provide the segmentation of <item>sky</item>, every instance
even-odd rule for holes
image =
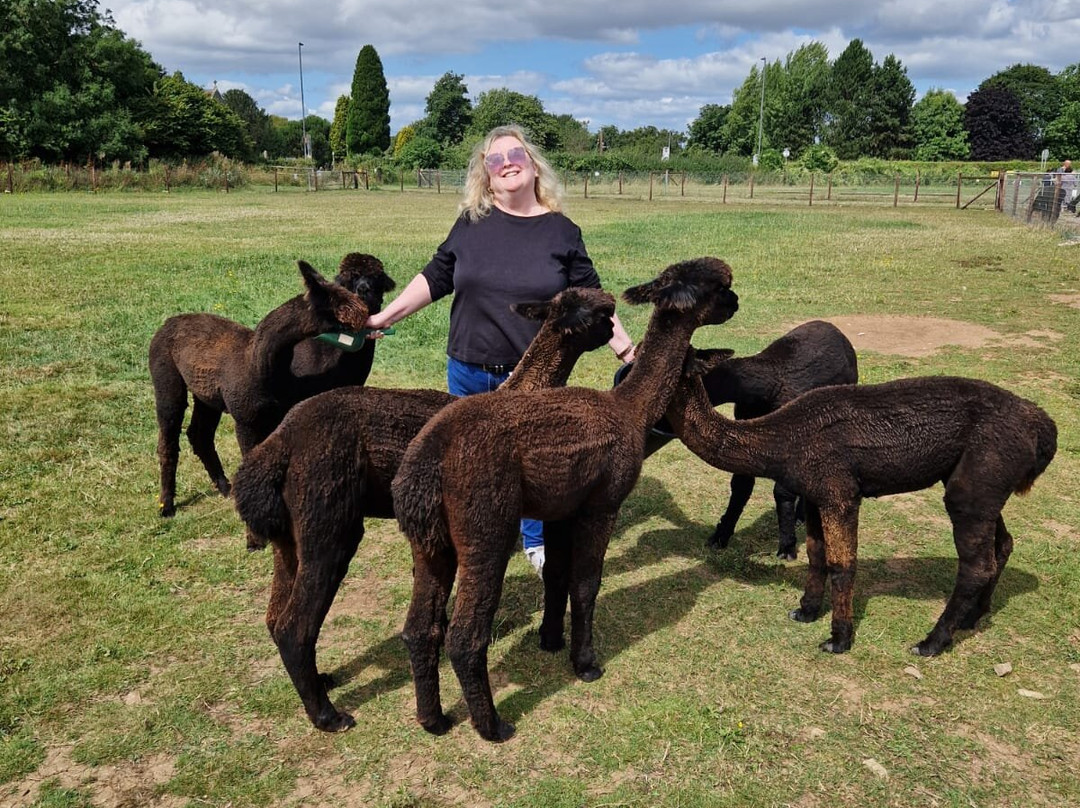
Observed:
[[[674,0],[608,0],[203,0],[99,0],[125,34],[138,41],[166,71],[208,88],[245,90],[268,113],[298,120],[303,110],[332,121],[338,96],[349,94],[356,58],[363,45],[373,45],[381,58],[390,95],[391,133],[423,117],[426,98],[439,78],[449,71],[463,76],[472,101],[483,91],[502,87],[541,99],[546,111],[585,121],[592,132],[611,124],[623,130],[646,126],[683,131],[706,103],[726,105],[761,58],[780,62],[805,43],[822,42],[834,60],[854,38],[860,38],[879,64],[891,53],[903,63],[919,97],[932,87],[952,91],[961,102],[987,77],[1014,64],[1039,64],[1054,73],[1080,61],[1080,0]]]

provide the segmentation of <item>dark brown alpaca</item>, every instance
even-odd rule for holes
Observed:
[[[307,291],[273,310],[253,329],[209,312],[171,316],[153,336],[149,351],[149,368],[154,389],[159,435],[157,451],[161,471],[160,514],[167,518],[175,513],[175,480],[179,451],[179,438],[189,390],[194,403],[187,434],[193,450],[221,494],[227,497],[231,488],[214,445],[214,436],[223,411],[233,416],[240,450],[243,455],[273,430],[287,410],[277,393],[284,388],[296,343],[330,329],[360,330],[369,311],[357,294],[326,280],[305,261],[297,262]]]
[[[375,346],[378,340],[363,340],[358,350],[348,351],[316,339],[307,339],[295,344],[289,377],[277,396],[282,402],[290,405],[322,392],[344,386],[365,384],[372,368]],[[356,294],[365,302],[370,315],[380,311],[385,294],[395,288],[395,281],[385,272],[382,262],[373,255],[353,252],[344,256],[333,281]]]
[[[856,567],[858,513],[862,499],[923,489],[941,481],[945,486],[944,500],[959,557],[955,588],[932,632],[911,650],[924,657],[938,654],[951,644],[956,629],[972,629],[989,610],[992,594],[1014,544],[1000,513],[1011,494],[1026,492],[1055,456],[1057,431],[1054,421],[1038,406],[988,382],[958,377],[922,377],[864,386],[842,385],[810,391],[772,414],[748,421],[731,421],[712,409],[698,375],[690,371],[681,383],[668,411],[669,420],[687,447],[705,461],[728,472],[772,478],[805,498],[809,573],[800,608],[790,614],[801,623],[815,621],[821,612],[826,576],[831,580],[832,634],[820,647],[835,654],[849,650],[853,639],[852,590]],[[699,372],[720,357],[714,352],[701,352],[707,359],[687,362]]]
[[[439,735],[452,725],[441,709],[437,664],[443,637],[477,732],[489,741],[508,739],[515,729],[494,710],[487,670],[487,652],[506,567],[518,535],[518,521],[522,516],[545,520],[545,607],[540,646],[552,652],[564,647],[563,624],[568,596],[571,602],[571,659],[577,676],[589,682],[602,676],[592,643],[592,621],[604,556],[620,505],[634,486],[642,465],[646,429],[661,417],[677,382],[693,330],[702,325],[725,322],[737,309],[737,297],[730,289],[731,269],[720,259],[704,258],[669,266],[656,280],[627,290],[623,296],[630,303],[653,303],[655,308],[638,352],[638,361],[623,383],[609,392],[580,388],[478,395],[456,401],[436,415],[409,446],[392,486],[397,520],[411,541],[414,565],[413,593],[403,636],[408,647],[416,690],[418,720],[426,730]],[[459,583],[454,612],[447,629],[446,606],[456,574]]]
[[[840,330],[828,322],[817,320],[799,325],[755,355],[735,357],[721,363],[702,378],[711,405],[734,403],[734,416],[738,420],[760,417],[772,412],[807,391],[824,386],[858,382],[857,358],[853,346]],[[712,548],[726,548],[754,488],[755,477],[736,473],[731,478],[729,503],[708,542]],[[779,537],[777,556],[789,560],[796,560],[797,496],[776,482],[773,492],[778,521]],[[649,456],[675,437],[666,421],[662,420],[647,438],[645,456]]]
[[[273,543],[274,573],[266,624],[312,723],[321,730],[338,731],[353,726],[353,718],[333,707],[316,666],[316,645],[323,621],[364,533],[364,517],[393,518],[390,484],[410,441],[434,414],[457,397],[436,390],[394,390],[348,387],[319,395],[293,407],[280,426],[245,457],[236,475],[233,493],[237,510],[249,529],[249,548]],[[539,389],[564,384],[581,353],[605,345],[612,337],[615,303],[612,295],[597,289],[567,289],[549,303],[521,304],[513,307],[528,318],[545,321],[521,362],[499,391]]]

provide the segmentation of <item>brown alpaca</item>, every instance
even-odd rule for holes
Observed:
[[[233,495],[238,512],[249,528],[249,547],[257,549],[268,541],[274,545],[274,572],[266,623],[312,724],[326,732],[351,728],[354,719],[333,707],[316,666],[316,644],[324,619],[364,533],[364,517],[393,518],[390,484],[409,443],[432,416],[457,397],[436,390],[391,390],[349,387],[318,395],[295,406],[276,430],[245,457],[235,477]],[[543,324],[516,369],[499,390],[531,390],[564,385],[579,355],[608,343],[613,332],[614,297],[600,289],[566,289],[548,303],[518,304],[514,310]]]
[[[295,344],[289,377],[278,392],[278,397],[284,404],[290,405],[325,391],[350,385],[364,385],[370,373],[377,340],[364,340],[360,349],[350,352],[317,339],[307,339]],[[333,281],[356,294],[365,302],[370,315],[380,311],[385,294],[395,288],[395,281],[385,272],[382,262],[373,255],[353,252],[344,256]]]
[[[712,409],[698,374],[724,354],[702,351],[702,359],[692,360],[667,413],[671,424],[688,448],[708,463],[729,472],[771,478],[805,498],[809,571],[800,607],[789,615],[798,622],[814,622],[821,611],[826,575],[831,582],[832,636],[819,647],[834,654],[849,650],[853,639],[852,590],[856,567],[858,517],[861,499],[924,489],[940,481],[945,485],[944,500],[959,558],[955,588],[932,632],[910,650],[921,656],[937,655],[949,646],[957,629],[972,629],[989,608],[994,589],[1011,552],[1013,541],[1000,514],[1011,493],[1025,493],[1055,456],[1057,431],[1054,421],[1036,405],[988,382],[958,377],[922,377],[864,386],[840,385],[810,391],[770,415],[747,421],[731,421]]]
[[[288,375],[295,343],[331,329],[361,330],[369,309],[355,293],[326,280],[305,261],[297,262],[307,291],[273,310],[253,329],[209,312],[171,316],[153,336],[149,350],[149,368],[154,389],[159,435],[157,450],[161,472],[160,514],[167,518],[175,513],[175,480],[179,451],[179,438],[189,389],[194,403],[187,434],[193,450],[221,494],[227,497],[231,488],[214,445],[214,435],[223,411],[233,416],[242,455],[267,436],[280,421],[287,409],[277,395]]]
[[[704,258],[669,266],[656,280],[627,290],[623,296],[629,303],[653,303],[655,308],[638,352],[638,362],[623,383],[609,392],[581,388],[477,395],[456,401],[436,415],[409,446],[392,486],[397,521],[411,541],[414,565],[413,593],[403,636],[409,650],[416,690],[418,720],[430,733],[441,734],[452,725],[441,709],[437,663],[443,636],[476,730],[488,741],[509,739],[515,729],[494,710],[487,668],[487,652],[506,567],[518,535],[518,521],[522,516],[545,520],[545,605],[540,647],[553,652],[563,647],[563,623],[568,596],[571,602],[571,659],[577,676],[589,682],[602,676],[592,643],[592,621],[604,556],[620,505],[634,486],[641,468],[647,428],[661,417],[678,379],[692,332],[699,326],[724,322],[737,310],[737,296],[730,289],[731,269],[720,259]],[[453,615],[447,629],[446,606],[456,574],[459,584]]]
[[[828,385],[853,384],[858,381],[857,358],[853,347],[845,335],[831,323],[817,320],[801,324],[771,343],[759,353],[744,357],[735,357],[721,363],[702,378],[711,406],[734,403],[734,415],[737,420],[759,417],[771,412],[809,390]],[[729,503],[707,544],[714,549],[727,548],[740,517],[752,494],[756,479],[749,475],[736,474],[731,477]],[[796,526],[801,505],[795,495],[776,482],[773,492],[779,530],[778,557],[788,560],[797,559]],[[675,438],[664,418],[647,436],[645,454],[646,458]]]

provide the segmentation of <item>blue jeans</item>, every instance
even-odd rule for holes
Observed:
[[[458,396],[466,396],[495,390],[510,374],[493,374],[474,364],[467,363],[449,357],[447,367],[447,382],[449,393]],[[521,519],[521,531],[524,550],[544,547],[542,521],[531,519]]]

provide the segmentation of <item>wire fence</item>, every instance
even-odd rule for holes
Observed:
[[[1080,198],[1080,176],[1072,173],[1036,173],[1016,172],[1008,175],[1003,185],[1001,209],[1006,215],[1029,224],[1039,224],[1048,226],[1063,225],[1070,227],[1080,227],[1078,205]]]

